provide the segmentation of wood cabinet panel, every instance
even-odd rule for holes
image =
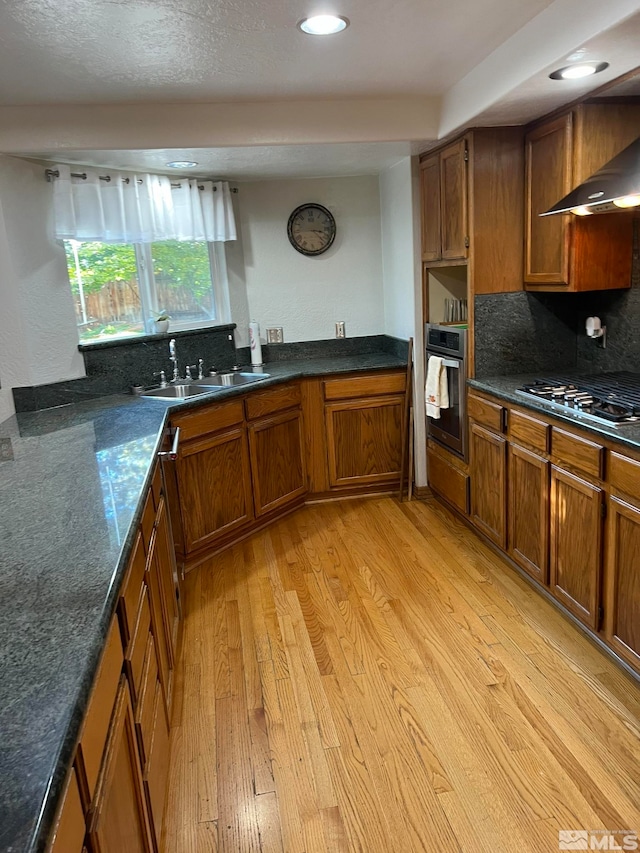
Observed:
[[[308,477],[309,489],[311,493],[323,493],[329,490],[326,435],[324,409],[323,379],[309,379],[301,383],[303,421],[305,434],[306,456],[306,465]]]
[[[514,410],[509,410],[509,434],[511,439],[528,446],[542,453],[548,453],[549,447],[550,425],[539,419],[527,414]]]
[[[355,486],[368,484],[393,482],[399,479],[401,460],[401,428],[404,397],[390,396],[331,403],[325,406],[330,486]]]
[[[137,532],[127,572],[118,604],[118,611],[124,649],[128,643],[134,631],[138,605],[143,584],[146,560],[142,537],[142,532]]]
[[[325,380],[324,384],[325,400],[330,401],[336,400],[360,398],[368,396],[379,396],[385,394],[398,394],[404,392],[406,383],[406,373],[395,372],[346,377]]]
[[[151,488],[147,494],[144,504],[140,525],[145,549],[148,553],[149,546],[155,523],[155,507]]]
[[[300,410],[294,410],[253,422],[249,427],[249,440],[253,486],[253,493],[256,515],[260,516],[290,503],[302,497],[307,492],[307,485],[302,415]]]
[[[190,553],[207,545],[214,544],[216,540],[248,523],[253,517],[251,490],[251,479],[246,435],[244,429],[238,428],[183,446],[178,463],[178,478],[181,501],[181,512],[186,552]]]
[[[130,684],[132,695],[132,701],[135,707],[140,692],[146,647],[151,625],[151,618],[149,600],[149,594],[146,586],[142,586],[138,609],[138,613],[133,633],[126,650],[125,657],[125,668]]]
[[[170,746],[170,730],[165,716],[160,688],[160,684],[156,683],[152,728],[152,740],[150,744],[146,770],[144,780],[150,817],[151,828],[155,838],[157,849],[161,849],[160,845],[161,841],[169,770]]]
[[[505,410],[503,406],[469,393],[467,401],[467,409],[469,418],[495,431],[499,432],[503,431],[504,414]]]
[[[301,402],[301,391],[299,383],[293,382],[271,389],[267,389],[261,392],[252,392],[245,400],[246,419],[251,420],[300,406]]]
[[[636,669],[640,669],[640,509],[613,496],[609,503],[608,549],[607,562],[607,607],[605,629],[607,639],[618,654]]]
[[[506,551],[506,454],[507,442],[503,437],[492,433],[475,423],[470,424],[471,513],[472,521],[487,537]]]
[[[71,767],[58,816],[51,837],[51,842],[48,848],[48,853],[82,853],[86,831],[85,815],[81,800],[75,768]]]
[[[156,549],[154,547],[147,562],[146,571],[146,583],[148,588],[151,614],[151,629],[153,634],[160,680],[163,688],[167,715],[170,716],[173,686],[173,675],[171,645],[171,641],[167,631],[163,605],[163,589],[161,581]]]
[[[509,554],[524,570],[541,583],[548,584],[549,508],[549,464],[544,458],[515,444],[509,444],[508,488]]]
[[[427,451],[428,471],[428,483],[431,488],[467,516],[469,512],[469,476],[455,467],[440,453],[429,446]]]
[[[140,693],[135,713],[135,722],[138,739],[142,769],[145,770],[153,734],[154,712],[156,692],[156,684],[159,684],[159,675],[158,664],[153,633],[148,634]]]
[[[180,439],[182,443],[204,436],[212,432],[222,431],[236,424],[242,423],[244,419],[244,406],[242,400],[234,400],[226,403],[214,403],[186,413],[172,416],[171,420],[172,426],[179,426],[181,430],[181,435]]]
[[[640,496],[640,462],[631,459],[614,452],[610,452],[608,458],[608,480],[612,487],[624,493],[637,500]]]
[[[421,229],[422,261],[438,260],[441,256],[441,213],[440,190],[440,156],[436,154],[422,161],[420,168],[422,209]]]
[[[603,470],[604,449],[602,445],[553,426],[552,431],[552,444],[551,449],[554,460],[560,463],[579,470],[592,477],[598,479],[602,478]]]
[[[467,257],[468,239],[467,214],[467,173],[465,156],[467,143],[463,138],[440,152],[440,189],[441,211],[441,259],[459,259]]]
[[[92,801],[98,778],[113,709],[123,666],[123,654],[118,624],[114,620],[108,634],[102,658],[85,718],[78,748],[78,759],[83,771],[81,785],[86,785],[87,802]]]
[[[550,584],[552,592],[571,612],[594,630],[598,629],[602,558],[602,489],[553,465],[551,476],[551,517]]]
[[[106,749],[92,810],[89,836],[93,853],[151,853],[152,848],[132,711],[126,681],[124,677],[120,682]]]
[[[163,610],[167,635],[169,642],[169,650],[173,666],[176,660],[180,620],[180,610],[178,598],[178,577],[167,505],[163,496],[158,505],[156,520],[156,555],[158,566],[159,577],[162,589]]]
[[[534,130],[525,137],[526,159],[525,245],[525,282],[543,284],[554,283],[561,284],[569,282],[569,244],[571,223],[567,214],[542,218],[538,215],[545,211],[570,191],[572,184],[573,128],[573,114],[569,113]]]

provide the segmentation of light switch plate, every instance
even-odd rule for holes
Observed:
[[[345,321],[338,321],[335,325],[336,334],[336,338],[340,339],[346,337],[345,325]]]

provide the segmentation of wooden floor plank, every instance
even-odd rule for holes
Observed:
[[[380,497],[305,507],[200,566],[186,577],[183,655],[176,668],[170,770],[163,853],[353,853],[488,853],[541,853],[557,849],[559,829],[640,829],[640,687],[471,532],[435,500],[406,502]]]

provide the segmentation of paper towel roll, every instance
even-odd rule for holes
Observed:
[[[249,325],[249,331],[251,355],[251,363],[255,366],[259,366],[263,364],[260,337],[260,329],[259,324],[255,321],[251,321]]]

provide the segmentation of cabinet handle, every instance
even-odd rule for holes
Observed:
[[[167,460],[174,461],[178,458],[178,454],[180,434],[180,427],[176,427],[173,433],[173,440],[171,448],[169,451],[160,451],[157,456],[162,460]]]

